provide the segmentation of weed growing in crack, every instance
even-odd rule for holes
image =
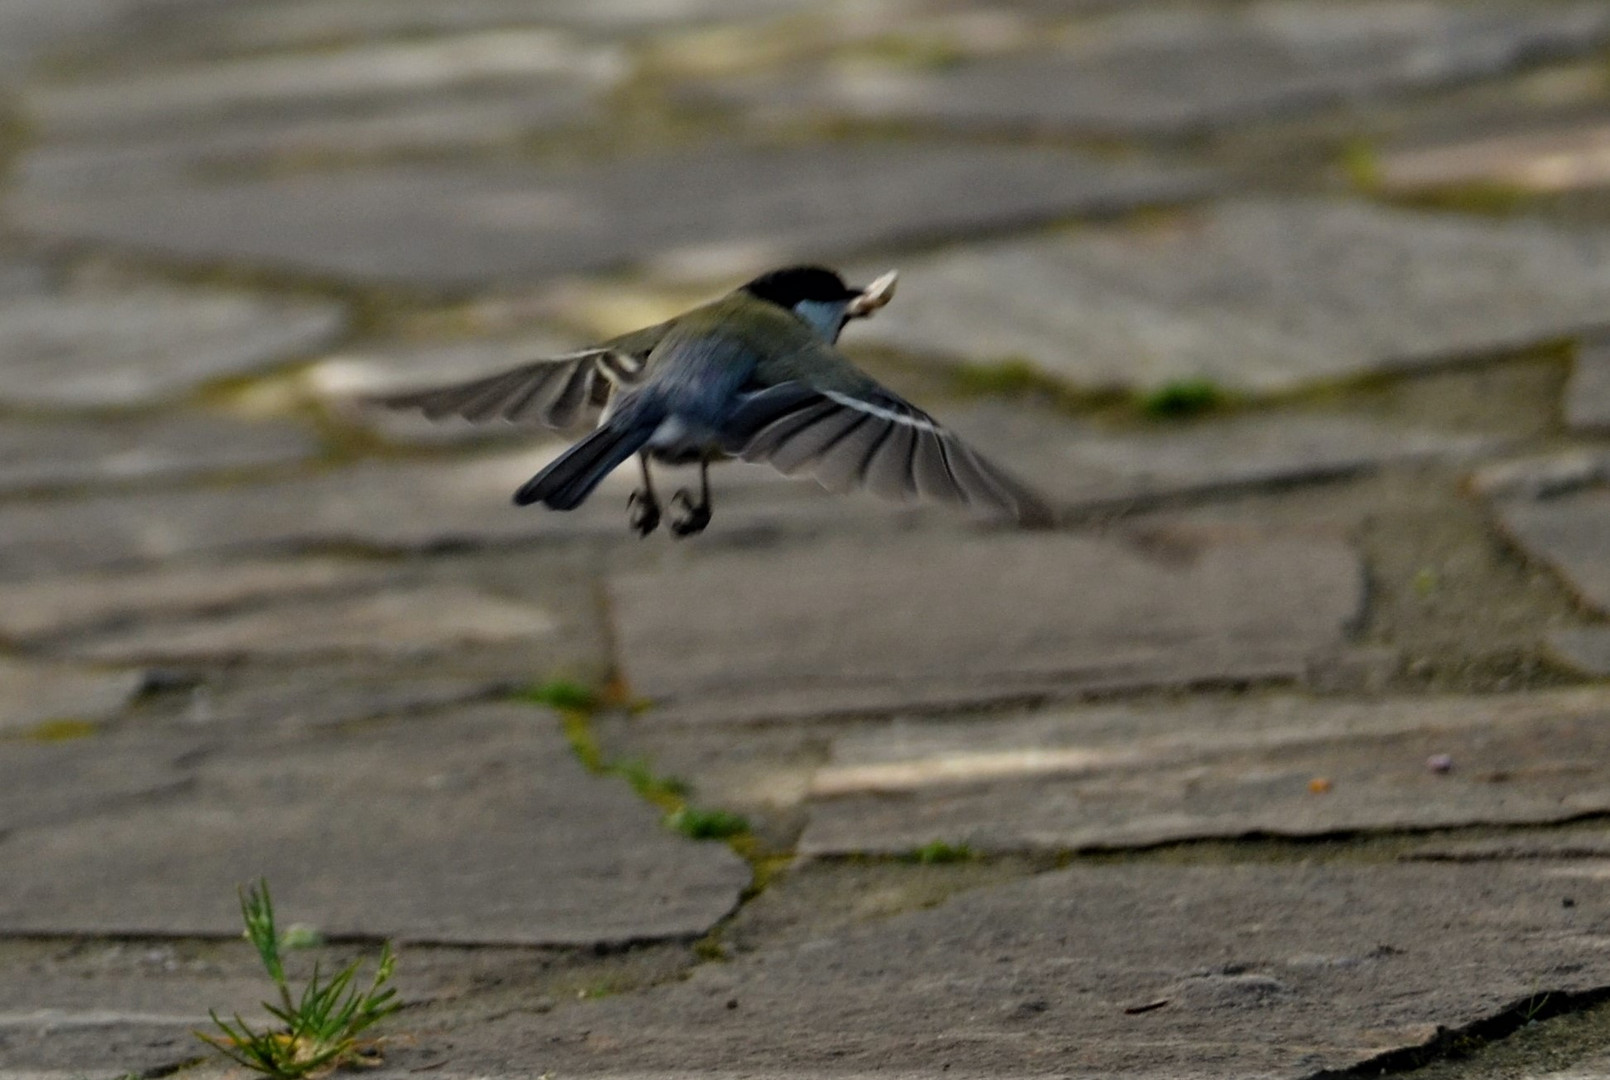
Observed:
[[[583,685],[569,680],[556,678],[531,687],[517,695],[519,700],[564,711],[590,711],[599,705],[600,694]]]
[[[1227,404],[1227,394],[1217,385],[1206,378],[1187,378],[1173,381],[1158,387],[1139,398],[1138,405],[1143,414],[1154,419],[1172,419],[1200,415]]]
[[[750,832],[749,822],[742,816],[728,811],[717,809],[711,810],[685,805],[673,811],[666,817],[666,824],[671,828],[693,839],[729,839]]]
[[[973,850],[965,844],[952,844],[942,841],[933,841],[910,852],[902,857],[902,861],[926,865],[942,865],[968,861],[975,857]]]
[[[270,894],[265,879],[240,889],[240,902],[246,937],[252,942],[266,971],[278,991],[278,1003],[263,1002],[268,1012],[285,1025],[283,1029],[255,1031],[237,1013],[230,1022],[209,1011],[221,1035],[195,1031],[196,1036],[242,1066],[277,1080],[299,1080],[328,1072],[346,1064],[374,1059],[378,1051],[378,1039],[359,1039],[359,1035],[400,1007],[394,987],[389,986],[395,959],[389,944],[383,947],[377,970],[366,991],[357,980],[361,959],[354,961],[324,982],[317,964],[300,997],[292,994],[285,975],[280,949],[286,945],[276,929]]]
[[[520,694],[520,699],[554,709],[559,715],[562,727],[575,755],[591,773],[622,777],[638,795],[663,811],[666,826],[695,840],[713,839],[741,843],[750,831],[750,824],[743,816],[724,810],[695,807],[688,802],[692,790],[682,779],[656,774],[647,759],[608,760],[590,725],[593,712],[608,701],[608,694],[595,692],[585,687],[560,680],[554,680]]]

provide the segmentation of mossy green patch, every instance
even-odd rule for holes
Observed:
[[[1515,184],[1489,180],[1473,180],[1405,194],[1394,201],[1403,205],[1420,209],[1490,216],[1508,216],[1514,214],[1539,197],[1538,193]]]
[[[955,383],[960,392],[971,395],[1019,395],[1038,392],[1062,393],[1063,388],[1028,361],[1019,359],[995,364],[968,364],[958,367],[955,372]]]
[[[531,687],[516,694],[517,700],[545,706],[562,711],[590,712],[601,704],[601,695],[591,688],[577,682],[561,678],[555,678]]]
[[[606,766],[607,771],[624,778],[638,795],[671,813],[679,811],[690,793],[689,785],[679,778],[663,776],[654,773],[649,762],[639,757]]]
[[[934,841],[917,848],[901,858],[905,861],[925,865],[941,865],[968,861],[976,857],[975,852],[965,844],[953,844],[942,841]]]
[[[100,730],[97,724],[88,721],[69,719],[59,719],[41,723],[27,729],[22,733],[25,738],[41,742],[61,742],[91,737],[97,734]]]
[[[635,793],[664,812],[666,826],[694,839],[717,839],[735,842],[748,837],[751,828],[746,818],[728,811],[690,806],[691,787],[681,779],[656,773],[647,758],[632,758],[616,761],[607,758],[592,729],[591,714],[615,694],[596,692],[580,684],[554,679],[521,693],[517,698],[554,709],[558,713],[564,734],[578,760],[592,773],[623,778]]]
[[[730,839],[749,832],[750,828],[749,822],[741,815],[719,809],[707,809],[684,805],[666,815],[666,824],[671,828],[693,839]]]
[[[1222,388],[1210,380],[1202,377],[1193,377],[1168,382],[1142,395],[1136,404],[1144,415],[1154,419],[1175,419],[1200,415],[1223,407],[1229,403],[1229,397]]]
[[[1362,193],[1373,194],[1379,191],[1382,181],[1382,170],[1379,152],[1373,144],[1362,140],[1355,140],[1346,144],[1341,151],[1339,166],[1353,188]]]

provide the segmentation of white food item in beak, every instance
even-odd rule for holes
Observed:
[[[850,317],[864,317],[886,305],[893,298],[898,278],[898,271],[891,270],[878,278],[863,290],[860,295],[852,300],[846,310]]]

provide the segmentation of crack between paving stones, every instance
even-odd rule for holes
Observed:
[[[1457,1028],[1440,1027],[1431,1039],[1419,1045],[1384,1052],[1344,1069],[1323,1070],[1308,1075],[1304,1080],[1359,1080],[1363,1078],[1409,1074],[1436,1062],[1463,1058],[1489,1045],[1503,1041],[1529,1024],[1581,1012],[1610,1001],[1610,985],[1578,991],[1542,990],[1513,1001],[1496,1013]]]
[[[662,825],[668,828],[672,816],[693,806],[674,780],[655,773],[645,764],[640,770],[629,760],[606,758],[592,729],[592,723],[598,708],[555,708],[564,734],[575,756],[590,773],[624,779],[637,796],[664,814]],[[697,841],[720,840],[750,868],[750,881],[739,894],[731,909],[691,942],[696,966],[727,958],[720,939],[723,931],[749,903],[763,892],[776,872],[795,857],[793,852],[762,850],[746,820],[742,829],[725,837],[689,837]],[[595,598],[607,662],[606,685],[600,697],[602,702],[631,709],[634,702],[625,678],[620,643],[615,627],[613,604],[601,555],[594,577]]]

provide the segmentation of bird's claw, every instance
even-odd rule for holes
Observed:
[[[633,490],[628,501],[628,525],[642,537],[646,537],[658,527],[662,517],[660,505],[647,491]]]
[[[695,504],[689,492],[684,488],[674,494],[671,500],[673,515],[669,527],[673,535],[679,538],[697,534],[703,531],[711,521],[711,510],[707,503]]]

